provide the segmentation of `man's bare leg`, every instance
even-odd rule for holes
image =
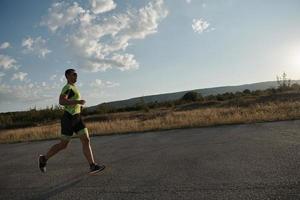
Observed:
[[[81,136],[80,135],[80,139],[82,143],[82,149],[85,156],[87,160],[90,165],[95,164],[95,163],[94,159],[93,154],[90,143],[90,139],[88,135],[89,134],[85,134]]]
[[[49,150],[45,156],[46,160],[47,160],[53,156],[60,151],[66,148],[69,142],[69,140],[61,140],[60,143],[58,143],[52,146]]]
[[[82,143],[82,149],[85,156],[87,160],[90,165],[90,173],[93,174],[98,172],[106,168],[105,167],[104,165],[99,165],[95,163],[94,159],[93,154],[90,143],[90,139],[87,131],[86,134],[80,136],[80,139]]]
[[[60,143],[58,143],[52,146],[48,151],[46,155],[40,155],[38,160],[39,164],[39,167],[41,171],[45,173],[46,172],[46,168],[47,160],[53,156],[60,151],[66,148],[69,142],[69,140],[61,140]]]

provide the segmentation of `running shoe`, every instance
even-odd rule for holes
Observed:
[[[105,169],[105,166],[103,165],[94,164],[90,165],[90,174],[93,174],[101,171]]]
[[[45,173],[46,172],[46,168],[47,160],[44,155],[40,155],[39,158],[38,163],[39,161],[39,167],[41,171],[41,172]]]

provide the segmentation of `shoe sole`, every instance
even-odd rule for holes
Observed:
[[[103,166],[98,170],[94,170],[96,171],[89,172],[89,174],[95,174],[99,172],[104,170],[105,168],[105,166]]]

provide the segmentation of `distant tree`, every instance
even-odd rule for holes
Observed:
[[[181,100],[186,101],[196,101],[198,98],[198,93],[193,91],[189,91],[191,92],[188,92],[185,94],[184,95],[181,99]]]
[[[208,101],[211,101],[216,100],[216,96],[214,95],[209,95],[204,98]]]
[[[235,98],[235,95],[231,92],[227,92],[223,94],[222,95],[224,100],[227,100]]]
[[[238,92],[234,92],[236,93],[234,94],[236,98],[238,98],[244,96],[246,94],[244,92],[236,91]],[[251,92],[250,93],[251,95]]]
[[[269,95],[276,94],[277,90],[278,89],[272,88],[268,88],[270,89],[266,89],[265,92]]]
[[[101,103],[103,104],[98,105],[96,109],[96,113],[98,114],[102,114],[111,113],[113,110],[113,108],[106,103]]]
[[[158,101],[156,101],[148,103],[148,105],[150,109],[154,109],[158,107],[159,105]]]
[[[139,100],[138,104],[137,102],[136,105],[137,110],[142,110],[146,112],[149,112],[150,110],[148,104],[145,102],[144,97],[140,97]]]
[[[287,74],[284,72],[281,76],[277,76],[277,79],[278,89],[282,91],[287,90],[291,88],[291,79],[288,79]]]
[[[205,99],[200,92],[199,94],[198,92],[198,101],[204,101]]]
[[[294,90],[300,90],[300,85],[296,83],[295,83],[291,85],[291,89]]]
[[[217,94],[216,97],[217,100],[220,101],[224,101],[225,100],[223,95],[221,94]]]
[[[248,89],[246,89],[242,92],[245,94],[251,94],[251,91]]]
[[[254,90],[256,91],[252,91],[251,94],[255,96],[259,96],[263,94],[263,91],[259,90]]]
[[[10,115],[2,114],[4,115],[0,115],[0,129],[8,127],[12,125],[13,123],[12,117]]]

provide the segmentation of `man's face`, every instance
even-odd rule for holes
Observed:
[[[67,80],[72,83],[76,83],[77,79],[77,75],[76,71],[72,71],[69,75],[68,73]]]

